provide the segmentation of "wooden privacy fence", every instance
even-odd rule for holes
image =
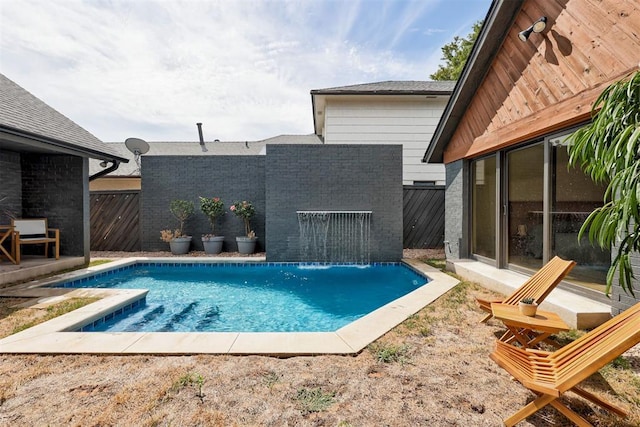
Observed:
[[[131,191],[91,192],[90,197],[90,250],[95,251],[125,251],[129,252],[141,250],[141,240],[139,214],[140,210],[140,190]]]
[[[425,187],[405,186],[403,190],[403,244],[404,248],[443,248],[445,208],[444,204],[445,198],[445,191],[444,187]]]

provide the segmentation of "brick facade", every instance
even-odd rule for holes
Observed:
[[[269,249],[267,255],[269,261],[301,261],[300,232],[296,211],[317,210],[358,211],[371,211],[370,262],[397,261],[402,257],[403,196],[402,181],[402,147],[398,145],[269,145],[266,150],[267,238]]]
[[[640,302],[640,280],[637,279],[640,278],[640,253],[633,253],[630,257],[630,262],[636,279],[632,280],[633,287],[635,296],[633,296],[624,291],[619,284],[618,275],[615,276],[611,290],[611,298],[612,314],[616,315],[624,311],[634,305]],[[615,247],[612,253],[612,258],[617,254],[617,250]]]
[[[3,203],[18,218],[47,218],[49,228],[60,228],[60,254],[66,256],[85,256],[85,247],[87,251],[86,257],[88,261],[89,235],[89,208],[87,166],[87,160],[77,156],[30,154],[7,151],[0,151],[0,180],[2,184],[0,196],[7,196]],[[30,246],[22,247],[24,253],[42,253],[42,248]],[[3,215],[0,219],[0,224],[10,224],[10,218]]]
[[[235,237],[244,235],[244,226],[242,220],[231,213],[228,208],[236,201],[245,200],[252,202],[255,207],[256,213],[250,224],[258,237],[256,251],[265,251],[265,156],[143,156],[141,166],[141,233],[142,251],[155,251],[168,250],[168,244],[160,240],[160,230],[165,229],[175,229],[179,224],[169,211],[170,202],[175,199],[189,200],[194,202],[195,212],[185,225],[185,233],[193,236],[191,250],[204,250],[200,235],[210,233],[208,218],[200,211],[199,196],[208,197],[220,197],[225,204],[225,213],[219,220],[216,226],[216,234],[226,236],[222,251],[237,251]]]
[[[17,215],[20,215],[22,208],[22,184],[21,182],[22,178],[20,154],[15,152],[0,150],[0,198],[4,198],[1,203],[3,208],[7,209]],[[0,225],[10,224],[10,218],[0,213]]]
[[[227,210],[236,200],[250,200],[256,208],[256,215],[252,220],[252,227],[258,237],[257,251],[267,251],[268,261],[298,261],[299,232],[296,210],[372,210],[371,231],[371,261],[398,261],[402,255],[402,150],[400,145],[389,146],[367,145],[356,146],[334,145],[268,145],[266,156],[143,156],[141,169],[142,183],[141,219],[142,249],[146,251],[168,250],[168,244],[160,240],[160,229],[176,228],[178,224],[169,211],[170,200],[183,199],[194,201],[196,214],[186,223],[185,231],[193,237],[191,250],[203,250],[201,235],[209,232],[208,220],[199,209],[198,196],[219,197],[224,201],[226,213],[216,225],[216,234],[226,236],[222,251],[237,251],[235,237],[243,235],[243,222]]]
[[[19,216],[25,218],[47,217],[49,228],[60,228],[60,254],[67,256],[85,256],[85,248],[89,248],[89,209],[88,186],[88,170],[87,159],[75,156],[56,155],[22,154],[21,159],[22,183],[22,211]]]
[[[463,161],[460,160],[446,165],[445,207],[445,241],[444,248],[447,259],[457,260],[468,256],[468,246],[464,237],[468,228],[468,213],[470,209],[466,202],[467,200],[465,188],[465,182],[463,170]]]

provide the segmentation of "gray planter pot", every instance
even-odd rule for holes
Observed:
[[[170,247],[171,253],[175,255],[180,255],[188,253],[190,247],[192,236],[186,236],[184,237],[180,237],[172,239],[169,243]]]
[[[219,254],[222,250],[223,243],[224,239],[224,236],[203,237],[203,235],[202,239],[204,250],[206,254]]]
[[[256,244],[257,238],[252,238],[242,236],[244,237],[236,237],[236,240],[238,248],[238,252],[241,254],[250,254],[254,253]]]

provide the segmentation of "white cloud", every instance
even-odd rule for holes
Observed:
[[[447,31],[441,28],[428,28],[424,30],[422,30],[422,33],[427,36],[444,33]]]
[[[411,32],[416,22],[426,14],[431,12],[437,4],[436,2],[416,1],[410,1],[405,7],[400,16],[400,21],[395,30],[395,33],[390,43],[392,47],[398,43],[400,39],[406,36],[407,32]]]
[[[428,79],[434,51],[439,53],[440,46],[432,46],[420,57],[392,50],[393,45],[415,27],[417,18],[434,6],[434,2],[408,2],[401,15],[393,17],[371,10],[371,2],[333,1],[124,1],[26,0],[3,3],[0,12],[2,61],[0,71],[104,141],[118,141],[133,136],[151,140],[197,140],[196,122],[203,122],[206,139],[237,140],[263,139],[282,133],[311,133],[313,129],[309,90],[314,89],[383,80]],[[383,24],[386,19],[396,22],[393,26]]]

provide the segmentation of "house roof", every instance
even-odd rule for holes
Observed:
[[[324,113],[326,106],[327,99],[347,96],[351,98],[356,97],[372,97],[370,99],[374,99],[381,96],[388,97],[408,98],[423,97],[430,98],[447,97],[451,95],[456,83],[455,81],[384,81],[321,89],[315,89],[310,91],[312,102],[312,111],[314,123],[314,130],[317,135],[321,135],[323,131],[325,118]]]
[[[412,94],[425,95],[432,94],[436,95],[440,94],[445,95],[452,94],[456,81],[384,81],[382,82],[368,83],[330,88],[311,90],[311,94],[359,94],[363,95],[370,94],[376,95],[401,94]]]
[[[493,0],[484,21],[483,26],[478,36],[467,61],[445,109],[423,158],[423,162],[442,163],[444,150],[455,131],[477,89],[481,84],[524,2],[524,0]]]
[[[27,147],[28,151],[67,153],[80,156],[108,160],[128,161],[110,147],[86,130],[5,76],[0,73],[0,102],[3,106],[0,110],[0,140],[3,148],[22,150]]]
[[[320,144],[321,140],[314,134],[307,135],[281,135],[258,141],[205,141],[205,152],[198,141],[186,142],[163,142],[159,141],[149,142],[149,151],[140,157],[153,156],[195,156],[230,155],[234,156],[241,155],[266,155],[266,146],[270,144]],[[108,142],[107,145],[122,156],[132,160],[127,164],[121,164],[119,168],[107,175],[111,177],[120,176],[139,176],[139,171],[136,163],[134,154],[129,151],[123,142]],[[94,174],[104,170],[100,165],[100,161],[93,159],[90,163],[90,175]]]

